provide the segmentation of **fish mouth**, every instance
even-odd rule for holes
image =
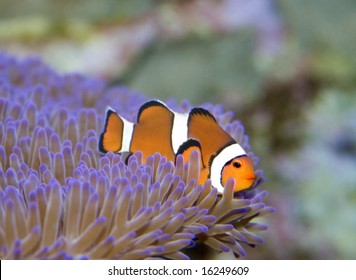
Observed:
[[[255,177],[249,177],[244,179],[246,186],[247,184],[250,188],[254,183],[255,181]]]
[[[237,182],[234,188],[234,192],[237,192],[242,191],[249,188],[253,185],[255,181],[255,177],[248,177],[244,178],[241,178],[239,182]]]
[[[245,180],[252,181],[256,180],[255,179],[255,177],[247,177],[249,178],[245,178]]]

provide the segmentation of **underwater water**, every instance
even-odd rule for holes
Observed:
[[[86,168],[101,168],[99,158],[95,153],[97,137],[102,128],[105,109],[109,104],[130,119],[134,119],[140,105],[148,99],[158,98],[181,110],[200,105],[209,106],[229,131],[240,131],[235,120],[240,120],[248,137],[248,150],[259,156],[258,168],[264,171],[265,182],[260,189],[269,193],[262,201],[276,212],[258,220],[269,228],[259,234],[265,242],[255,248],[244,247],[247,259],[356,259],[356,253],[356,202],[356,158],[355,85],[356,63],[354,22],[356,7],[354,0],[278,1],[267,0],[181,1],[120,1],[120,5],[113,0],[76,2],[66,1],[51,4],[47,1],[39,0],[13,5],[3,0],[0,16],[0,49],[7,53],[2,57],[12,61],[13,67],[11,85],[1,80],[2,100],[15,104],[6,117],[18,120],[2,122],[2,131],[11,136],[2,141],[2,152],[7,157],[0,160],[9,176],[15,178],[23,161],[36,170],[41,180],[57,177],[60,185],[66,184],[67,175],[77,168],[80,160],[86,162]],[[45,78],[47,85],[33,89],[29,95],[13,89],[13,84],[25,78],[27,55],[38,55],[41,60],[37,69],[26,83],[31,84]],[[20,142],[29,148],[20,151],[8,148],[26,135],[31,139]],[[206,256],[217,258],[233,258],[232,254],[206,250]],[[18,101],[8,101],[10,92],[23,95]],[[70,155],[70,168],[63,167],[66,157],[63,153]],[[25,96],[31,96],[27,101],[33,105],[24,106]],[[17,179],[9,181],[13,187],[21,181]],[[39,151],[41,158],[28,160]],[[36,124],[41,127],[50,126],[50,130],[36,129]],[[54,156],[48,150],[49,145],[54,145]],[[9,195],[15,196],[16,191],[11,187]],[[193,251],[188,250],[189,257],[195,258]],[[16,167],[7,172],[11,162]],[[34,145],[38,136],[42,144]],[[39,166],[45,162],[47,169]]]

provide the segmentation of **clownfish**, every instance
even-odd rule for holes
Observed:
[[[251,187],[255,179],[253,162],[243,149],[218,123],[215,118],[209,111],[202,108],[194,108],[184,114],[173,111],[160,101],[152,100],[142,105],[139,110],[135,124],[118,115],[113,109],[108,108],[106,114],[105,127],[99,138],[98,148],[101,153],[112,152],[117,153],[141,151],[145,162],[148,156],[158,152],[169,160],[174,162],[177,155],[182,154],[185,162],[189,161],[192,150],[198,150],[200,154],[201,168],[199,184],[203,184],[207,179],[211,179],[212,184],[221,194],[228,178],[235,178],[234,193]]]

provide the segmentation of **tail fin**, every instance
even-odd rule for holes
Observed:
[[[99,151],[103,153],[112,152],[118,153],[121,152],[130,152],[130,144],[132,135],[133,127],[133,123],[132,123],[121,117],[113,110],[110,107],[106,112],[106,117],[104,130],[99,137],[99,141],[98,145]]]

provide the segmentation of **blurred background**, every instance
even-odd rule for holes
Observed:
[[[235,118],[242,121],[250,138],[251,148],[260,158],[259,168],[264,170],[268,182],[263,186],[269,193],[267,203],[277,208],[275,213],[261,221],[269,226],[269,230],[261,234],[266,243],[247,252],[247,259],[356,259],[356,0],[298,0],[180,0],[175,1],[153,0],[82,0],[72,1],[28,0],[24,1],[0,0],[0,50],[17,56],[38,55],[61,73],[78,72],[105,79],[110,85],[123,84],[150,97],[163,99],[174,98],[179,101],[187,99],[195,106],[207,102],[222,104],[226,110],[235,111]]]

